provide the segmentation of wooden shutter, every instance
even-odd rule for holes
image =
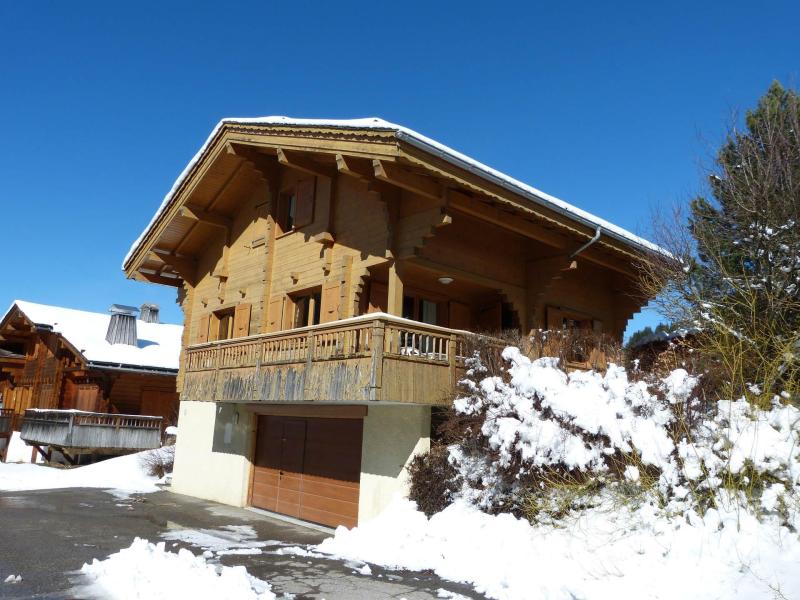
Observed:
[[[289,296],[284,296],[282,316],[282,330],[292,329],[295,325],[295,314],[296,302]]]
[[[233,337],[244,337],[249,335],[250,323],[251,307],[251,303],[240,303],[235,308],[233,330]]]
[[[388,288],[386,284],[375,282],[370,282],[369,303],[367,310],[368,313],[379,312],[387,312],[388,306]]]
[[[267,332],[281,331],[282,325],[283,301],[284,299],[282,295],[276,295],[271,298],[268,307]]]
[[[99,392],[99,386],[95,384],[79,384],[76,402],[76,409],[91,412],[96,411]]]
[[[198,343],[208,343],[209,325],[210,314],[203,314],[200,319],[198,326],[198,330],[196,338]]]
[[[299,181],[296,189],[295,228],[300,228],[312,223],[314,218],[315,180],[316,179],[312,178]]]
[[[321,297],[321,313],[320,317],[321,323],[325,323],[337,320],[339,316],[340,292],[340,284],[337,280],[332,282],[328,282],[323,285]]]
[[[449,304],[449,327],[454,329],[465,330],[469,330],[472,326],[471,311],[469,306],[459,302],[451,301]]]

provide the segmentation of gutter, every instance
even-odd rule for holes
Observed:
[[[87,367],[103,370],[109,370],[126,372],[143,373],[156,375],[173,376],[177,375],[179,369],[173,369],[153,367],[138,367],[121,363],[105,363],[101,362],[87,361]]]
[[[576,257],[592,245],[599,240],[602,232],[602,226],[597,226],[596,232],[592,238],[587,242],[575,251],[569,256],[570,260]]]

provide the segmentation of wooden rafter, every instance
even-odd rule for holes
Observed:
[[[441,199],[443,195],[443,189],[436,181],[422,175],[417,174],[397,166],[386,161],[375,159],[373,163],[374,174],[375,178],[420,195],[437,200]]]
[[[315,176],[334,177],[337,171],[333,168],[322,164],[300,153],[282,149],[277,147],[277,154],[278,162],[283,165]]]
[[[215,213],[211,213],[194,206],[186,205],[181,208],[181,215],[196,221],[222,228],[227,230],[231,228],[232,220],[228,217]]]
[[[150,258],[161,262],[165,265],[169,267],[181,276],[185,280],[193,282],[197,268],[197,263],[195,259],[185,256],[178,256],[162,250],[156,249],[148,255]]]
[[[371,162],[366,159],[361,159],[354,157],[341,154],[336,154],[336,162],[339,173],[352,177],[368,181],[374,179],[375,172]]]

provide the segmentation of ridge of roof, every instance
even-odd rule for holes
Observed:
[[[394,131],[399,139],[439,156],[454,165],[462,167],[534,202],[591,227],[604,229],[606,233],[619,240],[638,247],[643,250],[666,253],[663,248],[631,232],[555,196],[548,194],[407,127],[376,117],[349,119],[313,119],[282,116],[267,116],[261,117],[225,118],[219,121],[201,147],[177,178],[149,223],[131,246],[122,263],[123,271],[147,234],[167,207],[175,194],[206,151],[217,134],[226,124],[319,127],[356,130],[365,129],[384,131]]]

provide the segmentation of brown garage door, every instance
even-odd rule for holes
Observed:
[[[271,416],[259,416],[251,502],[253,506],[299,518],[332,526],[344,525],[352,528],[357,522],[363,420],[357,419],[309,418]]]

